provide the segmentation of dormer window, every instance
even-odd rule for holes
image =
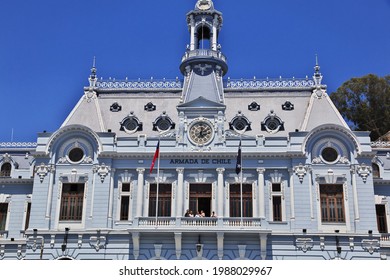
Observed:
[[[280,131],[284,131],[284,122],[275,114],[273,110],[271,110],[270,113],[265,120],[261,123],[262,131],[267,131],[267,132],[272,134],[276,133]]]
[[[242,114],[240,110],[238,113],[232,120],[229,124],[229,128],[232,130],[239,131],[251,131],[251,122],[243,115]]]
[[[151,112],[156,110],[156,105],[155,105],[151,102],[148,103],[144,106],[144,110],[148,112]]]
[[[129,134],[130,134],[134,133],[138,131],[142,131],[143,127],[142,123],[139,120],[134,114],[134,112],[131,112],[129,116],[124,119],[120,124],[121,126],[120,130],[123,131],[124,131]]]
[[[285,111],[293,111],[294,109],[294,103],[293,105],[290,101],[286,101],[282,106],[282,109]]]
[[[11,171],[12,167],[10,163],[8,162],[4,163],[1,167],[0,173],[0,177],[10,177],[11,175]]]
[[[376,179],[380,178],[380,172],[379,165],[375,163],[373,163],[372,166],[373,178],[377,178]]]
[[[110,106],[110,111],[113,112],[120,112],[122,110],[122,106],[121,106],[116,102],[114,103]]]
[[[251,111],[259,111],[260,109],[260,105],[255,101],[252,102],[252,103],[248,105],[248,110]]]
[[[161,132],[170,130],[175,128],[175,124],[166,113],[165,110],[162,115],[157,118],[153,124],[153,131],[157,131]]]

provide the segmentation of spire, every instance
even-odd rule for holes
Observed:
[[[318,61],[318,56],[316,53],[316,64],[314,68],[315,72],[313,77],[317,87],[320,86],[321,86],[323,76],[322,75],[320,72],[320,67]]]
[[[97,74],[96,61],[96,57],[94,56],[93,60],[93,64],[91,70],[91,74],[89,78],[90,86],[91,87],[95,87],[97,79]]]

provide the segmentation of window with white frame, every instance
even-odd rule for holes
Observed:
[[[229,192],[230,204],[230,217],[241,217],[241,185],[239,184],[230,184]],[[242,201],[243,217],[253,217],[253,205],[252,188],[252,184],[243,184],[242,187]]]
[[[63,184],[62,191],[60,211],[60,216],[59,221],[82,221],[83,213],[84,191],[85,184],[76,184],[72,183],[72,184],[66,183],[68,184]]]
[[[25,223],[24,230],[27,230],[29,226],[30,219],[31,207],[31,202],[27,202],[26,209],[25,219]]]
[[[172,184],[159,184],[158,193],[158,211],[157,213],[159,217],[170,217],[171,215],[172,197]],[[156,215],[157,199],[157,184],[151,184],[150,186],[149,197],[149,217],[152,217]]]
[[[130,217],[130,209],[131,189],[131,184],[129,183],[122,183],[120,189],[120,213],[119,220],[122,221],[128,221]]]
[[[0,203],[0,231],[4,231],[6,228],[7,217],[8,211],[8,203]]]
[[[272,215],[273,221],[278,222],[283,221],[282,208],[282,184],[280,183],[272,183],[271,190],[272,213]]]
[[[320,190],[321,212],[321,219],[323,223],[345,223],[345,211],[344,202],[343,185],[329,185],[325,184],[320,186]]]

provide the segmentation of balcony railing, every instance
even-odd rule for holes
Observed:
[[[381,238],[380,239],[381,243],[384,242],[388,243],[390,246],[390,234],[388,233],[384,234],[381,234]]]
[[[157,219],[154,217],[143,217],[141,218],[137,218],[134,220],[133,227],[144,228],[154,227],[169,228],[197,228],[197,229],[201,228],[206,229],[214,228],[226,229],[249,228],[257,228],[261,227],[261,218],[243,218],[241,221],[241,218],[189,218],[185,217],[181,218],[169,217],[158,217]]]
[[[187,51],[185,54],[182,58],[182,62],[186,61],[187,59],[196,58],[203,58],[201,57],[208,58],[213,58],[221,60],[226,63],[227,61],[226,56],[223,55],[222,52],[218,51],[214,51],[209,49],[195,49],[197,50]]]

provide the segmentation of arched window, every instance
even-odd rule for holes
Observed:
[[[200,26],[197,33],[198,43],[198,49],[211,49],[211,43],[210,45],[211,35],[210,30],[208,26],[204,25]]]
[[[380,170],[378,164],[374,163],[372,165],[373,174],[373,178],[380,178]]]
[[[11,173],[11,164],[7,162],[5,163],[1,166],[0,177],[10,177]]]

